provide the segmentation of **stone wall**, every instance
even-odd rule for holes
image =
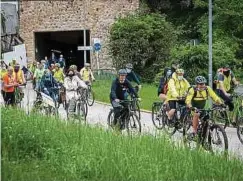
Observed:
[[[21,37],[25,40],[27,51],[27,55],[31,61],[35,58],[34,35],[34,31],[62,31],[75,30],[90,29],[91,37],[91,43],[93,38],[100,38],[102,45],[102,50],[100,54],[100,68],[111,68],[111,61],[108,55],[107,50],[107,45],[109,30],[112,24],[118,16],[126,15],[128,13],[134,12],[138,8],[139,4],[139,0],[67,0],[63,1],[59,0],[50,1],[24,0],[20,0],[20,33]],[[97,68],[96,62],[94,54],[92,54],[91,59],[92,67]]]

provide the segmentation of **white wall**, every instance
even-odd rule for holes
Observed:
[[[14,59],[16,59],[16,63],[17,62],[22,66],[27,66],[27,60],[26,53],[25,44],[20,44],[22,45],[18,45],[13,47],[14,49],[13,51],[5,53],[3,53],[3,59],[6,64],[8,64]]]

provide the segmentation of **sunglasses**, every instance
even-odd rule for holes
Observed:
[[[206,84],[204,83],[200,83],[197,85],[201,85],[201,86]]]

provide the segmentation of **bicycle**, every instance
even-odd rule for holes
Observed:
[[[86,100],[86,95],[83,89],[82,88],[78,88],[77,90],[77,94],[79,95],[77,100],[74,100],[73,98],[74,105],[71,105],[71,100],[69,100],[66,106],[67,118],[68,119],[73,119],[77,118],[79,121],[80,123],[82,119],[83,120],[86,122],[87,115],[88,111],[88,106]],[[74,109],[74,114],[70,114],[69,109],[70,105],[75,107],[71,108]]]
[[[43,93],[38,91],[39,90],[35,90],[37,93],[37,97],[35,101],[34,102],[32,111],[34,112],[38,112],[44,115],[50,116],[55,115],[53,116],[58,116],[58,92],[57,94],[58,88],[51,88],[50,90],[50,94],[55,96],[53,98]]]
[[[64,109],[66,109],[66,103],[67,105],[66,100],[66,90],[63,84],[61,83],[57,84],[60,86],[59,93],[59,101],[58,99],[59,105],[58,106],[59,108],[60,104],[62,104]]]
[[[114,110],[112,107],[108,115],[107,122],[108,126],[112,128],[113,129],[118,129],[119,131],[123,131],[121,130],[126,129],[128,134],[131,134],[133,128],[136,129],[135,132],[141,133],[141,124],[140,120],[133,110],[131,108],[132,100],[120,100],[119,105],[120,108],[121,106],[121,113],[119,116],[116,124],[114,124]]]
[[[20,87],[24,87],[27,85],[25,84],[21,84],[19,85],[14,87],[14,105],[15,105],[20,108],[22,107],[22,101],[24,97],[24,93],[20,90]],[[10,105],[11,99],[9,99],[5,102],[5,106]]]
[[[228,108],[223,108],[219,110],[217,110],[213,112],[213,116],[216,120],[220,122],[224,122],[224,129],[231,124],[232,125],[236,128],[238,138],[243,145],[243,95],[233,94],[232,97],[234,100],[234,109],[232,113],[231,114],[228,110]],[[213,106],[215,106],[214,104]]]
[[[25,84],[21,84],[15,87],[15,92],[14,93],[15,99],[15,103],[20,109],[22,106],[22,101],[24,97],[24,93],[21,91],[20,87],[26,87],[26,82]]]
[[[169,109],[167,104],[165,104],[162,102],[154,102],[152,106],[152,121],[155,127],[160,130],[164,129],[165,132],[171,136],[177,131],[181,133],[183,132],[183,126],[186,122],[187,127],[187,131],[190,128],[191,124],[191,115],[186,113],[186,108],[185,106],[178,103],[176,103],[176,108],[172,121],[169,121],[168,117],[166,113]]]
[[[201,145],[205,150],[212,152],[217,152],[221,151],[223,152],[227,152],[228,148],[228,139],[224,128],[214,122],[215,121],[211,119],[211,113],[214,111],[224,108],[224,106],[215,106],[214,108],[210,109],[198,109],[194,107],[189,109],[191,110],[189,111],[194,111],[198,113],[200,113],[199,122],[196,135],[194,139],[188,138],[187,130],[186,129],[184,125],[183,127],[183,131],[184,143],[185,143],[189,142],[189,146],[192,142],[197,142],[197,145]],[[220,137],[220,133],[222,134],[222,138]],[[219,148],[214,148],[215,145],[215,147],[219,146]]]

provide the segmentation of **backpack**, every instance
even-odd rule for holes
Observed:
[[[189,86],[188,93],[190,89],[193,88],[194,90],[194,94],[192,98],[193,99],[196,97],[197,93],[197,91],[196,86],[191,86],[190,88]],[[207,99],[209,94],[208,91],[208,87],[206,85],[206,90],[205,88],[207,97]]]
[[[166,94],[167,94],[168,90],[168,81],[169,83],[168,79],[162,88],[163,89],[163,93]]]
[[[164,77],[164,82],[162,88],[161,86],[161,90],[164,90],[162,92],[165,94],[167,94],[168,90],[168,83],[169,81],[172,77],[173,71],[170,78],[169,79],[166,75],[168,71],[172,71],[170,67],[169,69],[168,67],[164,69],[164,75],[163,79]]]

